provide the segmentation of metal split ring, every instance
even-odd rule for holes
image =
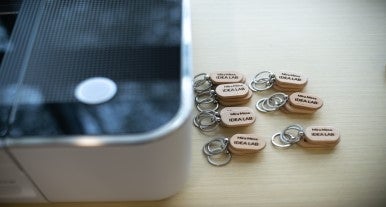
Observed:
[[[227,138],[217,138],[211,140],[205,144],[203,148],[203,152],[206,156],[209,163],[215,166],[221,166],[225,165],[229,163],[232,157],[231,153],[227,150],[227,148],[229,141]]]
[[[201,130],[204,131],[213,131],[219,124],[221,120],[219,116],[219,113],[213,110],[204,110],[199,113],[194,117],[193,122],[194,126],[195,126]]]
[[[302,139],[304,135],[304,131],[302,126],[295,124],[296,125],[291,125],[284,129],[280,136],[280,140],[283,142],[287,143],[292,144],[296,143],[300,141],[300,139]]]
[[[290,147],[292,145],[298,142],[302,139],[304,135],[304,131],[302,126],[295,124],[287,127],[281,132],[279,132],[273,135],[271,139],[272,144],[277,147],[284,148]],[[279,137],[279,139],[276,138]]]
[[[274,83],[275,79],[275,74],[270,71],[262,71],[255,75],[253,79],[249,84],[249,88],[253,91],[255,92],[262,91],[266,90],[272,87]]]
[[[217,139],[213,139],[205,144],[203,148],[203,153],[208,156],[219,154],[223,152],[227,149],[227,147],[229,140],[226,138],[215,138]]]
[[[218,109],[219,105],[218,101],[216,99],[216,94],[214,90],[206,90],[208,91],[203,91],[197,94],[195,98],[196,107],[198,111],[211,110],[215,111],[216,110]]]
[[[207,156],[207,161],[211,164],[215,166],[223,166],[227,164],[231,161],[232,156],[230,152],[227,150],[223,153],[217,155]]]
[[[282,148],[286,148],[291,146],[292,145],[288,143],[284,143],[275,141],[276,139],[276,137],[280,137],[282,133],[281,132],[277,132],[279,133],[274,134],[271,139],[271,142],[274,146]]]
[[[287,95],[283,93],[276,93],[271,96],[267,98],[260,99],[256,104],[256,109],[260,111],[261,112],[269,112],[278,110],[281,107],[288,101],[288,95]]]
[[[195,76],[194,75],[193,82],[193,88],[196,93],[204,92],[205,91],[210,90],[213,85],[213,84],[210,80],[209,75],[205,73],[201,73]]]

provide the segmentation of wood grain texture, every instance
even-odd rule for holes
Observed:
[[[308,78],[308,83],[304,90],[305,93],[317,94],[325,101],[323,107],[314,114],[286,114],[280,111],[273,113],[257,113],[257,119],[253,126],[244,128],[223,128],[211,134],[205,134],[193,129],[192,169],[190,179],[182,191],[168,200],[150,202],[88,203],[11,205],[7,206],[48,206],[65,207],[104,206],[117,207],[140,206],[322,206],[386,206],[386,32],[386,0],[345,0],[341,1],[329,0],[289,0],[285,1],[273,0],[269,1],[251,0],[236,1],[232,0],[192,0],[192,18],[194,61],[194,73],[221,71],[237,71],[244,74],[249,82],[257,72],[264,70],[278,71],[283,70],[300,72]],[[341,133],[341,142],[333,149],[304,149],[297,145],[285,150],[273,148],[269,141],[272,135],[294,122],[306,127],[313,125],[329,125],[337,127]],[[202,154],[201,147],[211,137],[230,136],[237,133],[256,134],[267,142],[267,146],[257,154],[249,156],[235,156],[228,165],[220,168],[209,165]],[[246,105],[254,109],[256,101],[273,93],[273,89],[268,91],[254,94],[251,101]]]

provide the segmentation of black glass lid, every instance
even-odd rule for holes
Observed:
[[[176,114],[180,106],[181,70],[181,2],[172,0],[130,0],[106,0],[102,1],[86,0],[69,0],[63,1],[39,0],[34,1],[23,1],[17,15],[16,21],[7,41],[6,48],[0,70],[0,136],[13,138],[38,136],[50,138],[63,135],[109,135],[141,133],[157,129],[170,121]]]

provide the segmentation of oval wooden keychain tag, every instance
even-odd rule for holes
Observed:
[[[281,71],[275,75],[275,84],[283,88],[289,88],[302,89],[307,83],[307,78],[303,75],[299,73],[297,73],[286,71]]]
[[[213,84],[217,85],[221,84],[236,83],[243,82],[243,79],[245,82],[245,78],[242,74],[235,71],[224,71],[220,72],[215,72],[210,74],[210,78]]]
[[[229,144],[228,148],[232,153],[237,154],[246,154],[255,153],[261,150],[265,147],[266,144],[264,140],[260,138],[253,134],[234,134],[229,140]]]
[[[247,107],[224,107],[220,112],[221,123],[227,127],[233,127],[248,126],[254,123],[256,119],[256,118],[255,114],[253,110]]]
[[[215,90],[217,95],[220,99],[229,99],[242,98],[248,96],[249,90],[248,86],[242,83],[233,83],[229,84],[222,84],[217,86]]]
[[[307,109],[312,110],[316,110],[322,107],[323,103],[323,101],[318,97],[314,95],[309,94],[305,93],[298,92],[291,94],[289,97],[289,102],[293,107]]]
[[[340,137],[340,135],[339,131],[335,127],[329,126],[311,126],[305,129],[305,138],[307,142],[314,144],[334,144],[338,142]]]

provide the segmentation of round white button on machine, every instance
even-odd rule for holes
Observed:
[[[93,77],[85,80],[79,83],[75,89],[75,95],[76,99],[83,103],[88,104],[98,104],[106,102],[113,98],[117,91],[117,86],[113,80],[103,77]]]

